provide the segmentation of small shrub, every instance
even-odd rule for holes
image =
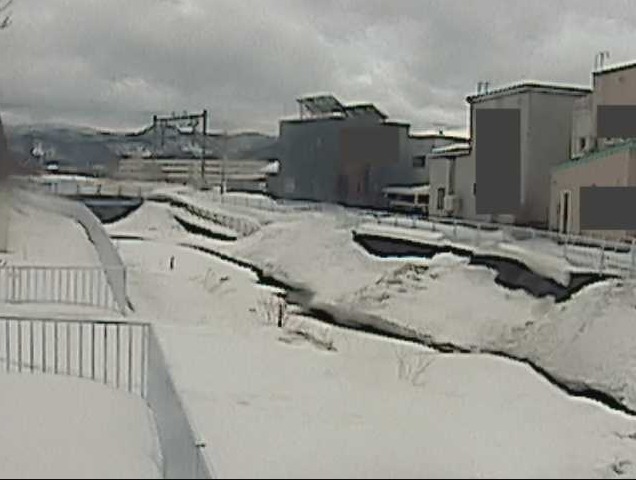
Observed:
[[[287,324],[288,316],[287,303],[282,295],[270,295],[272,296],[261,298],[258,302],[258,309],[259,317],[268,325],[277,325],[279,328],[283,328]]]
[[[417,353],[413,353],[405,349],[399,348],[395,348],[394,352],[395,352],[397,363],[397,373],[399,379],[408,381],[415,386],[420,386],[424,385],[423,375],[435,360],[434,354]]]

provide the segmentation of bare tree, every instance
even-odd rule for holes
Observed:
[[[13,0],[8,0],[3,3],[5,4],[0,4],[0,30],[7,28],[11,23],[11,12],[7,10],[12,6]]]

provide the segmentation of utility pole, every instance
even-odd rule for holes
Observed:
[[[223,131],[222,149],[222,153],[221,186],[221,195],[223,196],[226,192],[226,172],[227,150],[227,146],[228,134],[226,128]]]
[[[206,156],[207,131],[207,118],[208,114],[207,110],[203,110],[202,119],[202,130],[203,134],[201,152],[201,184],[203,188],[206,184],[205,168]]]
[[[158,125],[161,144],[161,151],[163,152],[165,145],[165,135],[167,127],[180,126],[184,121],[189,122],[187,126],[192,127],[191,133],[195,139],[197,132],[197,128],[201,123],[203,132],[203,139],[201,151],[201,177],[202,187],[205,183],[205,162],[207,135],[207,109],[200,113],[191,114],[187,112],[183,112],[183,114],[177,115],[174,111],[171,115],[165,116],[153,115],[153,125],[155,125],[155,132]],[[196,162],[191,173],[193,177],[192,180],[196,181]],[[196,161],[196,153],[193,153],[194,158]]]

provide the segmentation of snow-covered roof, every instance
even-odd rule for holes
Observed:
[[[422,194],[429,194],[430,190],[430,185],[426,184],[426,185],[400,186],[390,186],[383,189],[383,194],[401,194],[405,195]]]
[[[449,145],[437,147],[432,149],[431,153],[427,154],[427,158],[454,157],[462,156],[467,155],[470,151],[470,143],[466,142],[459,143],[454,143]]]
[[[600,75],[626,69],[636,68],[636,61],[631,61],[629,62],[621,63],[599,69],[592,72],[593,75]]]
[[[470,144],[466,142],[461,143],[456,143],[448,145],[433,148],[431,153],[443,153],[460,151],[465,150],[470,148]]]
[[[476,101],[481,101],[489,98],[520,93],[530,90],[534,90],[546,93],[580,96],[593,92],[589,87],[551,82],[547,82],[532,80],[524,80],[517,82],[484,92],[473,94],[466,97],[467,102],[472,103]]]
[[[271,162],[260,170],[262,173],[275,175],[279,173],[280,169],[280,162],[278,161],[274,161],[272,162]]]

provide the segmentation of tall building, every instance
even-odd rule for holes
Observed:
[[[449,187],[438,182],[453,178],[453,206],[450,210],[453,215],[470,219],[492,220],[546,226],[549,218],[550,177],[551,167],[569,160],[573,107],[576,100],[588,94],[591,89],[536,82],[523,82],[489,91],[480,92],[466,98],[470,108],[470,127],[471,147],[469,151],[465,149],[450,155],[431,155],[431,170],[443,167],[438,159],[454,159],[443,168],[453,168],[452,172],[445,175],[436,174],[431,183],[431,192],[448,192]],[[476,203],[479,187],[476,182],[476,169],[477,121],[476,112],[480,109],[518,109],[520,114],[520,208],[515,215],[484,215],[477,212]],[[431,201],[441,206],[445,202],[431,193]],[[511,181],[504,178],[496,178],[501,182]]]
[[[388,185],[414,183],[414,169],[409,136],[409,124],[392,121],[373,104],[342,105],[333,95],[316,95],[298,99],[299,117],[281,120],[279,135],[280,168],[278,176],[270,185],[276,195],[288,198],[332,202],[361,206],[379,206],[383,204],[382,189]]]

